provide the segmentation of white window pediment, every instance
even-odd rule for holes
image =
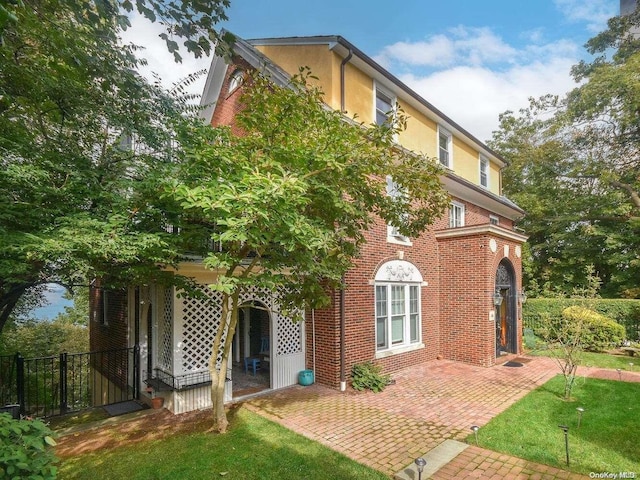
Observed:
[[[392,260],[382,265],[378,270],[375,277],[375,282],[392,282],[415,283],[423,283],[423,278],[420,272],[415,265],[404,260]]]

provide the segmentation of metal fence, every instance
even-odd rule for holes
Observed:
[[[93,407],[102,406],[138,398],[139,348],[130,348],[84,353],[63,353],[58,356],[31,358],[24,358],[18,353],[11,356],[0,356],[0,406],[19,405],[19,414],[41,418],[61,415]]]

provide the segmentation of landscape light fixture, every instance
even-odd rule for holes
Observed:
[[[503,297],[502,296],[498,290],[496,290],[494,294],[492,296],[494,305],[496,306],[500,306],[501,305],[503,301]]]
[[[583,414],[585,410],[583,407],[577,407],[578,417],[577,428],[580,428],[581,420]]]
[[[563,430],[565,438],[566,459],[566,463],[568,467],[569,465],[569,449],[568,438],[568,434],[569,426],[559,425],[559,427]]]
[[[621,369],[619,368],[617,369],[616,369],[618,373],[619,377],[619,380],[621,380]]]
[[[421,457],[417,458],[414,462],[416,464],[418,472],[418,480],[421,480],[422,476],[422,473],[426,464],[427,463],[425,459]]]
[[[473,425],[472,427],[471,425],[471,429],[474,433],[477,447],[478,445],[479,447],[478,438],[478,434],[479,426],[475,425]]]

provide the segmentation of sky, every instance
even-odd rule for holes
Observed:
[[[306,2],[298,0],[232,0],[227,13],[229,20],[218,25],[245,39],[271,37],[326,35],[340,35],[371,57],[423,97],[479,139],[486,142],[499,125],[499,115],[507,110],[516,111],[527,106],[529,98],[549,94],[562,95],[576,86],[570,75],[570,67],[581,60],[590,58],[584,47],[587,40],[606,28],[607,19],[619,13],[619,0],[406,0],[393,2],[374,0],[326,0],[322,2]],[[149,62],[148,74],[151,69],[168,85],[193,72],[209,68],[211,58],[194,60],[185,51],[183,63],[176,65],[158,36],[157,25],[149,25],[145,20],[135,17],[124,39],[147,47],[144,54]],[[203,77],[194,88],[201,93],[204,83]]]

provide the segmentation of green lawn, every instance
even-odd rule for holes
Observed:
[[[240,408],[230,415],[231,427],[227,434],[219,435],[206,432],[207,424],[195,432],[180,434],[161,440],[146,442],[131,442],[111,450],[103,450],[66,459],[60,466],[60,478],[97,480],[121,479],[134,480],[187,479],[192,480],[220,478],[225,479],[319,479],[389,479],[385,475],[355,462],[340,454],[263,418],[245,409]]]
[[[563,376],[557,376],[519,401],[478,431],[479,446],[536,462],[566,469],[564,435],[559,425],[569,426],[570,470],[587,475],[591,472],[634,472],[640,476],[640,384],[596,379],[578,379],[572,393],[575,401],[567,402],[562,399],[564,380]],[[578,415],[577,406],[585,409],[580,428],[577,428]],[[476,442],[471,435],[467,441]]]
[[[614,369],[620,369],[624,371],[629,371],[640,372],[640,357],[633,357],[626,355],[615,355],[604,353],[582,352],[580,364],[584,366],[596,367]],[[552,356],[549,350],[536,350],[529,352],[531,355],[538,356]]]

